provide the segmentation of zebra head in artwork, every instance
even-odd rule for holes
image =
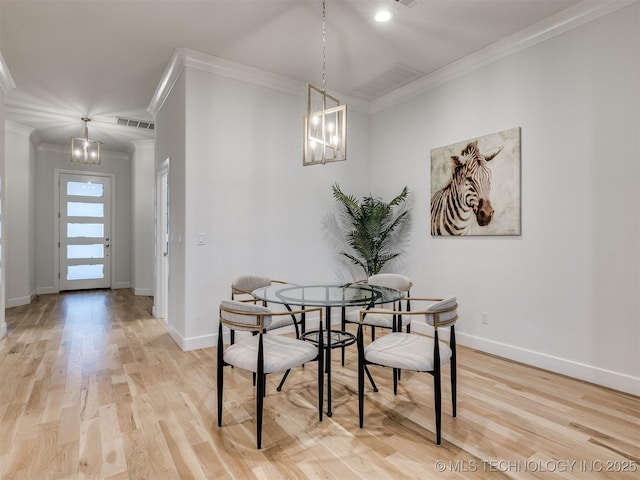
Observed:
[[[478,225],[485,226],[489,224],[493,216],[494,212],[489,196],[490,188],[491,172],[487,164],[501,152],[504,146],[483,154],[478,149],[477,140],[468,144],[461,152],[459,156],[452,156],[452,177],[448,185],[434,194],[431,199],[431,235],[465,235],[469,233],[471,214],[475,215]]]

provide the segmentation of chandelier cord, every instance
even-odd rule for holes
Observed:
[[[323,93],[326,93],[326,43],[326,9],[325,0],[323,0],[322,5],[323,10],[322,11],[323,16],[322,27],[322,55],[323,59],[322,70],[322,81]]]

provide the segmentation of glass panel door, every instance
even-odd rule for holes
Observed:
[[[111,288],[110,252],[113,247],[110,234],[111,214],[111,186],[110,177],[94,176],[75,174],[60,174],[60,207],[59,211],[60,227],[59,255],[60,275],[60,290],[67,290],[101,288]]]

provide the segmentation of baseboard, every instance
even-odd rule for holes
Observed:
[[[0,339],[7,335],[7,325],[5,322],[4,324],[0,325]]]
[[[634,395],[640,396],[640,378],[550,355],[503,343],[463,333],[456,331],[456,340],[461,345],[469,347],[488,353],[578,379]]]
[[[212,347],[217,345],[217,334],[213,334],[194,337],[184,337],[171,325],[167,323],[167,330],[170,336],[183,351],[188,351]]]
[[[121,289],[130,288],[130,282],[114,282],[116,283],[112,283],[111,289]]]
[[[171,325],[167,323],[167,329],[170,336],[183,351],[188,351],[213,347],[217,346],[218,336],[217,334],[211,334],[194,337],[184,337]],[[286,326],[269,334],[279,334],[294,333],[296,329],[292,326]],[[228,332],[225,332],[224,336],[225,342],[229,343]]]
[[[15,298],[8,298],[6,299],[5,308],[10,308],[30,304],[32,299],[32,295],[28,296],[27,296]]]
[[[36,289],[36,294],[41,295],[50,294],[54,294],[59,293],[59,289],[58,289],[54,287],[40,287]]]
[[[139,296],[154,296],[154,294],[153,289],[143,288],[136,288],[135,286],[131,286],[130,288],[134,295]]]

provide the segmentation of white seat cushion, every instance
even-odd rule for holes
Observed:
[[[385,313],[367,313],[364,318],[363,323],[365,325],[387,328],[392,328],[393,324],[393,315]],[[359,310],[354,310],[347,312],[346,317],[347,321],[355,323],[359,323]],[[376,312],[380,312],[377,309]]]
[[[386,287],[401,291],[402,292],[408,292],[413,284],[409,278],[403,275],[399,274],[377,274],[369,277],[367,281],[369,285]]]
[[[393,314],[387,313],[383,313],[381,308],[377,308],[366,314],[363,321],[363,325],[366,325],[391,329],[393,326]],[[352,310],[347,312],[345,318],[350,322],[355,323],[359,323],[359,310]],[[402,318],[402,323],[403,327],[411,321],[411,316],[405,314]]]
[[[411,334],[398,332],[388,334],[371,343],[365,347],[364,356],[367,361],[389,367],[415,371],[433,371],[433,358],[434,342],[433,338],[417,334]],[[439,342],[440,359],[441,366],[451,359],[451,349],[445,342]]]
[[[318,354],[318,348],[311,343],[275,334],[263,335],[264,373],[270,373],[284,371],[290,368],[301,365],[315,359]],[[255,335],[229,346],[224,352],[223,357],[228,364],[253,372],[257,372],[258,345],[259,335]]]

